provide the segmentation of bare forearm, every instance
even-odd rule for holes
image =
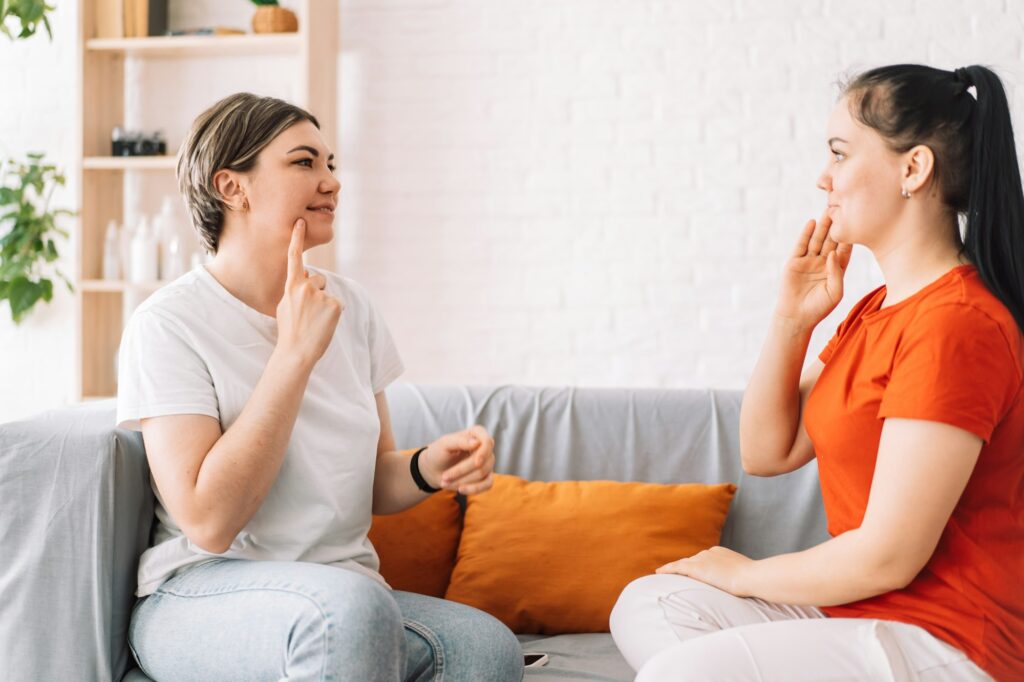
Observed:
[[[430,495],[420,490],[413,480],[410,470],[410,457],[400,452],[388,451],[378,455],[374,483],[373,514],[392,514],[401,512],[417,504]],[[440,487],[439,481],[426,481],[434,487]]]
[[[898,554],[887,553],[876,546],[859,530],[853,530],[806,550],[751,562],[738,577],[737,593],[779,603],[798,605],[829,606],[848,603],[872,597],[905,586],[907,569],[898,565]]]
[[[743,397],[740,419],[740,440],[742,457],[746,466],[770,468],[773,463],[786,457],[793,445],[799,424],[800,412],[800,376],[812,331],[796,327],[782,318],[774,317],[765,343]]]
[[[204,509],[203,520],[206,536],[218,539],[213,542],[226,548],[257,511],[265,498],[279,473],[313,364],[300,358],[275,350],[253,392],[238,418],[216,443],[204,460],[197,476],[194,495],[197,509]]]

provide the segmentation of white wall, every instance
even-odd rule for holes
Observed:
[[[338,222],[339,270],[365,283],[389,321],[413,382],[742,387],[753,366],[773,304],[777,273],[800,225],[822,209],[823,195],[813,184],[827,157],[823,129],[841,75],[879,64],[912,61],[948,68],[980,62],[997,68],[1010,92],[1019,138],[1024,135],[1023,3],[1000,0],[933,1],[736,0],[719,2],[637,0],[342,0],[340,73],[342,210]],[[25,45],[0,44],[0,74],[21,73],[0,113],[0,140],[16,150],[41,147],[66,160],[70,153],[70,88],[74,3],[60,2],[54,46],[38,38]],[[72,353],[69,296],[14,329],[4,305],[0,319],[0,421],[66,401]],[[857,252],[849,274],[847,299],[814,339],[819,347],[854,300],[881,282],[869,254]],[[177,6],[172,15],[178,23],[248,23],[249,7],[228,16],[223,4],[206,0]],[[167,127],[182,130],[213,94],[194,71],[195,86]],[[249,87],[255,70],[243,63],[214,79],[224,88]],[[158,64],[140,68],[138,77],[154,86],[175,72]],[[275,79],[274,62],[260,62],[261,79]],[[146,102],[142,97],[135,113],[147,121]]]

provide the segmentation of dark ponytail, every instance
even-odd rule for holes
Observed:
[[[975,65],[950,72],[919,65],[897,65],[874,69],[856,77],[842,89],[850,97],[852,114],[864,124],[878,131],[895,151],[902,153],[921,143],[930,147],[935,157],[934,179],[947,206],[966,217],[963,250],[990,291],[1006,306],[1024,332],[1024,197],[1007,99],[1000,78],[987,67]],[[969,88],[974,87],[977,97],[970,97]]]
[[[976,89],[977,97],[973,119],[970,185],[964,248],[969,260],[975,264],[983,281],[1013,314],[1019,326],[1024,330],[1024,197],[1007,99],[1001,82],[997,75],[983,66],[970,66],[956,71],[957,76]]]

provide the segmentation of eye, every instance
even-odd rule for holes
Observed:
[[[846,158],[846,155],[843,153],[833,149],[830,150],[833,155],[835,162],[839,162]]]
[[[303,158],[293,162],[297,165],[302,165],[311,169],[313,165],[313,158]]]
[[[328,168],[333,174],[336,170],[336,166],[333,164],[328,164]]]

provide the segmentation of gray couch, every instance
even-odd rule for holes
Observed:
[[[31,419],[0,426],[0,680],[149,680],[135,667],[126,643],[127,622],[132,605],[138,557],[148,540],[154,510],[141,434],[114,429],[114,400],[52,410]],[[387,389],[398,446],[408,447],[478,422],[496,435],[497,471],[536,480],[602,479],[657,482],[736,482],[739,487],[721,540],[724,545],[754,557],[801,549],[827,537],[814,463],[796,473],[768,480],[746,476],[740,467],[738,449],[739,392],[711,390],[650,390],[499,387],[439,387],[399,384]],[[578,634],[547,637],[522,635],[524,650],[548,652],[550,665],[529,671],[526,679],[627,680],[633,676],[607,634]]]

